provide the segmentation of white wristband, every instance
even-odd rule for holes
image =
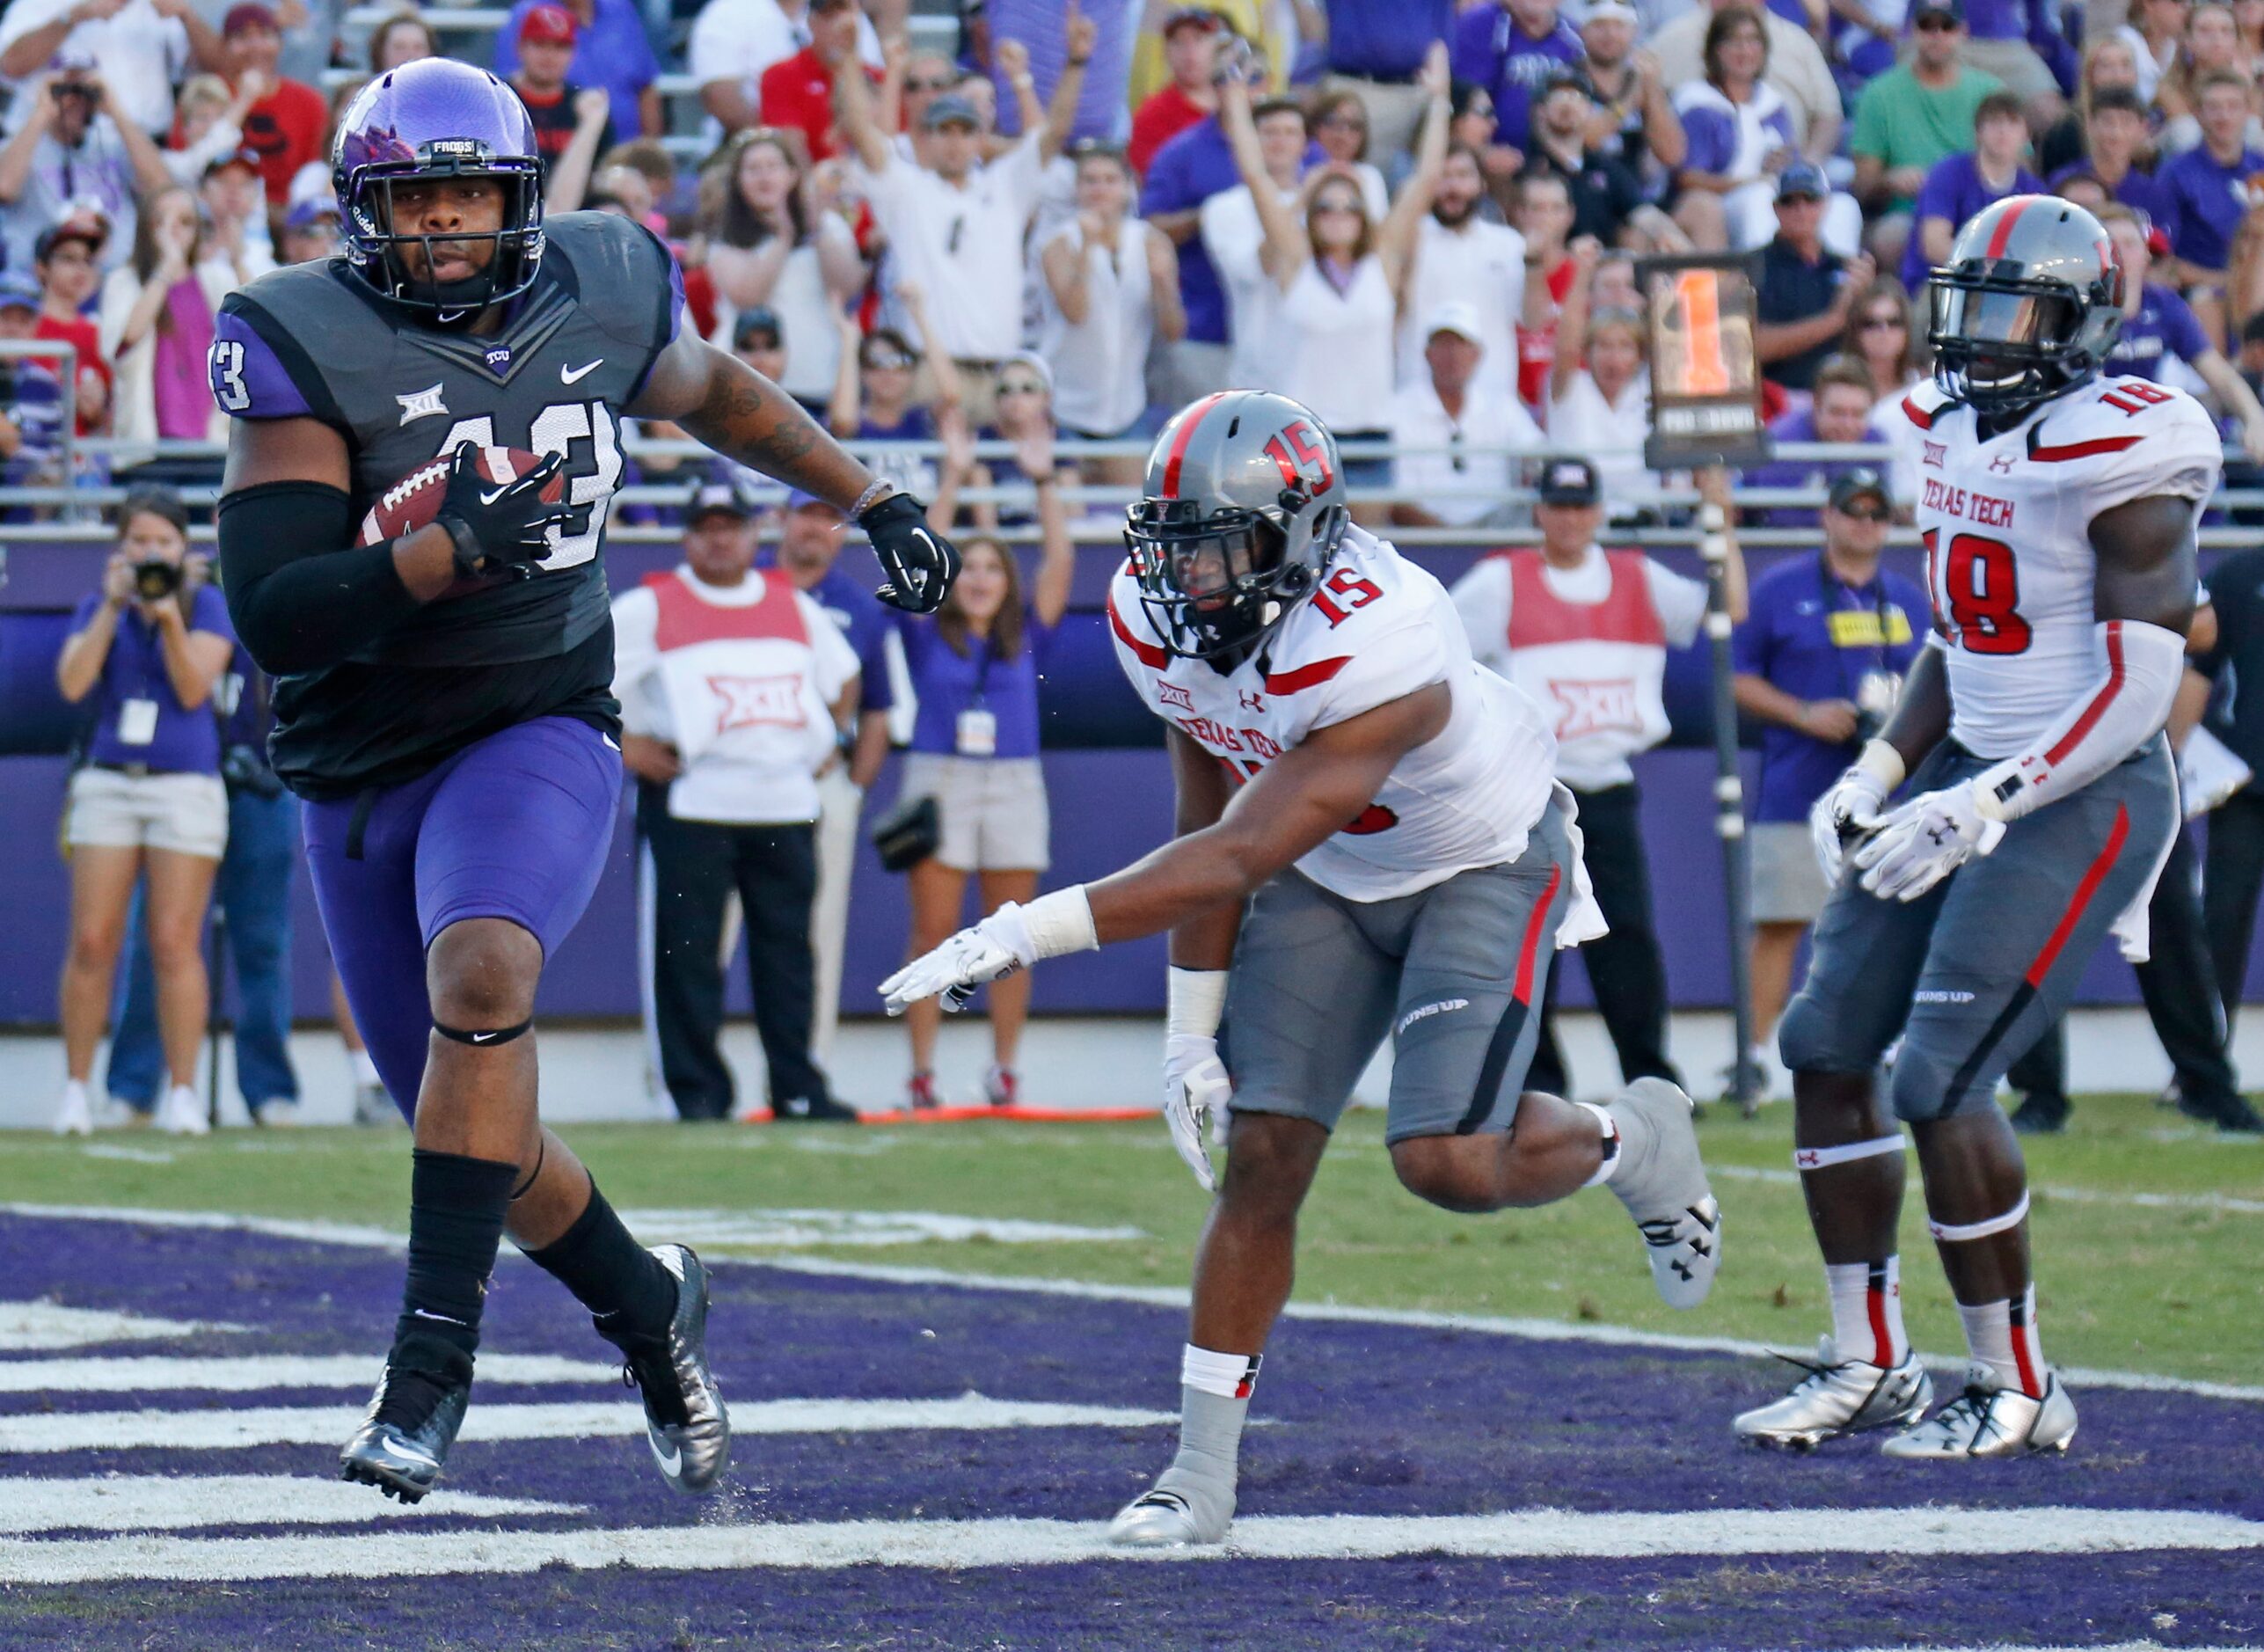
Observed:
[[[1084,885],[1077,885],[1043,895],[1018,909],[1033,947],[1033,961],[1098,947],[1097,933]]]
[[[1196,970],[1172,966],[1167,970],[1167,1035],[1215,1038],[1223,1017],[1229,973],[1223,970]]]
[[[1857,760],[1856,766],[1866,771],[1881,782],[1884,791],[1890,795],[1906,778],[1906,766],[1898,750],[1883,739],[1873,738],[1866,742]]]

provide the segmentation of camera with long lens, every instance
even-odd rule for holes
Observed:
[[[132,569],[136,596],[143,603],[158,602],[175,596],[182,583],[182,569],[179,564],[160,559],[150,559],[135,564]]]

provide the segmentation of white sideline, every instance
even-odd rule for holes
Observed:
[[[1887,1509],[1721,1509],[1600,1514],[1539,1509],[1464,1517],[1271,1517],[1237,1521],[1229,1545],[1198,1550],[1128,1552],[1108,1547],[1103,1524],[1047,1520],[895,1521],[689,1526],[603,1531],[398,1532],[203,1539],[171,1537],[0,1542],[0,1583],[77,1583],[122,1580],[243,1581],[260,1578],[522,1574],[551,1566],[704,1571],[873,1565],[955,1569],[1102,1561],[1376,1559],[1416,1554],[1565,1559],[1850,1553],[1919,1556],[2256,1549],[2264,1546],[2264,1524],[2213,1514],[2057,1507],[1988,1510],[1936,1505]]]
[[[116,1341],[172,1339],[208,1333],[241,1331],[244,1327],[230,1325],[168,1319],[106,1310],[71,1307],[40,1300],[0,1302],[0,1352],[52,1350]]]
[[[140,1449],[223,1450],[274,1444],[336,1444],[350,1436],[364,1414],[358,1407],[306,1407],[179,1412],[157,1409],[103,1413],[49,1413],[0,1416],[0,1455]],[[946,1400],[787,1400],[738,1403],[730,1407],[734,1436],[903,1430],[1084,1427],[1123,1429],[1177,1425],[1177,1414],[1132,1408],[998,1400],[971,1393]],[[475,1405],[468,1414],[460,1438],[472,1442],[642,1436],[642,1408],[631,1403],[588,1403]]]
[[[0,1393],[72,1393],[196,1391],[245,1393],[274,1388],[369,1388],[383,1363],[383,1351],[362,1356],[298,1356],[249,1355],[203,1357],[91,1357],[0,1361]],[[550,1356],[493,1353],[481,1356],[477,1371],[481,1386],[618,1382],[620,1365]]]
[[[1764,1358],[1785,1353],[1807,1357],[1811,1349],[1743,1339],[1642,1330],[1591,1323],[1290,1301],[1284,1317],[1325,1321],[1407,1326],[1538,1340]],[[758,1258],[720,1258],[720,1267],[741,1261],[779,1270],[872,1280],[877,1283],[1014,1292],[1185,1309],[1191,1299],[1187,1287],[1139,1287],[782,1254]],[[307,1240],[394,1251],[405,1248],[405,1236],[376,1227],[221,1213],[4,1202],[0,1212],[41,1218],[119,1221],[147,1225],[250,1232]],[[2181,1393],[2230,1401],[2264,1402],[2264,1386],[2089,1368],[2059,1367],[2070,1386]],[[1961,1372],[1968,1363],[1962,1356],[1930,1355],[1921,1356],[1932,1369]]]
[[[342,1524],[389,1521],[403,1514],[486,1518],[581,1514],[578,1505],[439,1489],[414,1506],[402,1507],[344,1480],[284,1475],[219,1475],[192,1478],[133,1476],[11,1480],[0,1503],[0,1533],[21,1534],[67,1529],[127,1531],[273,1524]]]

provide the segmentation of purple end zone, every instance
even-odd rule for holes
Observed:
[[[2264,1636],[2264,1552],[2158,1551],[2108,1555],[1685,1557],[1635,1561],[1435,1559],[673,1574],[554,1570],[521,1576],[0,1589],[0,1645],[143,1646],[160,1612],[164,1644],[312,1646],[383,1622],[385,1646],[849,1645],[885,1634],[890,1646],[1708,1646],[2252,1641]],[[1288,1321],[1274,1341],[1245,1443],[1244,1515],[1454,1515],[1550,1506],[1588,1512],[2051,1505],[2209,1512],[2264,1521],[2264,1406],[2166,1393],[2080,1390],[2084,1429],[2068,1458],[1957,1466],[1888,1463],[1860,1445],[1789,1458],[1738,1447],[1727,1419],[1783,1385],[1784,1368],[1749,1360],[1400,1327]],[[1168,1428],[747,1436],[723,1497],[697,1503],[667,1493],[634,1437],[463,1444],[448,1480],[460,1489],[581,1504],[574,1517],[442,1523],[483,1531],[856,1519],[1105,1518],[1168,1459]],[[1177,1310],[973,1288],[909,1287],[726,1262],[718,1271],[712,1352],[730,1400],[960,1396],[1176,1409]],[[397,1255],[239,1232],[0,1217],[0,1295],[255,1328],[40,1356],[369,1352],[372,1376],[399,1297]],[[231,1451],[131,1450],[0,1458],[0,1480],[36,1476],[329,1473],[328,1447],[269,1446]],[[515,1259],[500,1268],[488,1309],[488,1349],[602,1359],[609,1353],[559,1287]],[[360,1403],[362,1394],[298,1391],[245,1394],[0,1395],[0,1414]],[[473,1405],[620,1397],[608,1392],[481,1383]],[[267,1535],[296,1528],[241,1525],[227,1535]]]

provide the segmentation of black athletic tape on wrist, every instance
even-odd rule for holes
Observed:
[[[455,1028],[434,1022],[435,1030],[444,1037],[461,1043],[484,1049],[510,1042],[528,1033],[534,1025],[530,1018],[509,1027],[473,1031]]]

